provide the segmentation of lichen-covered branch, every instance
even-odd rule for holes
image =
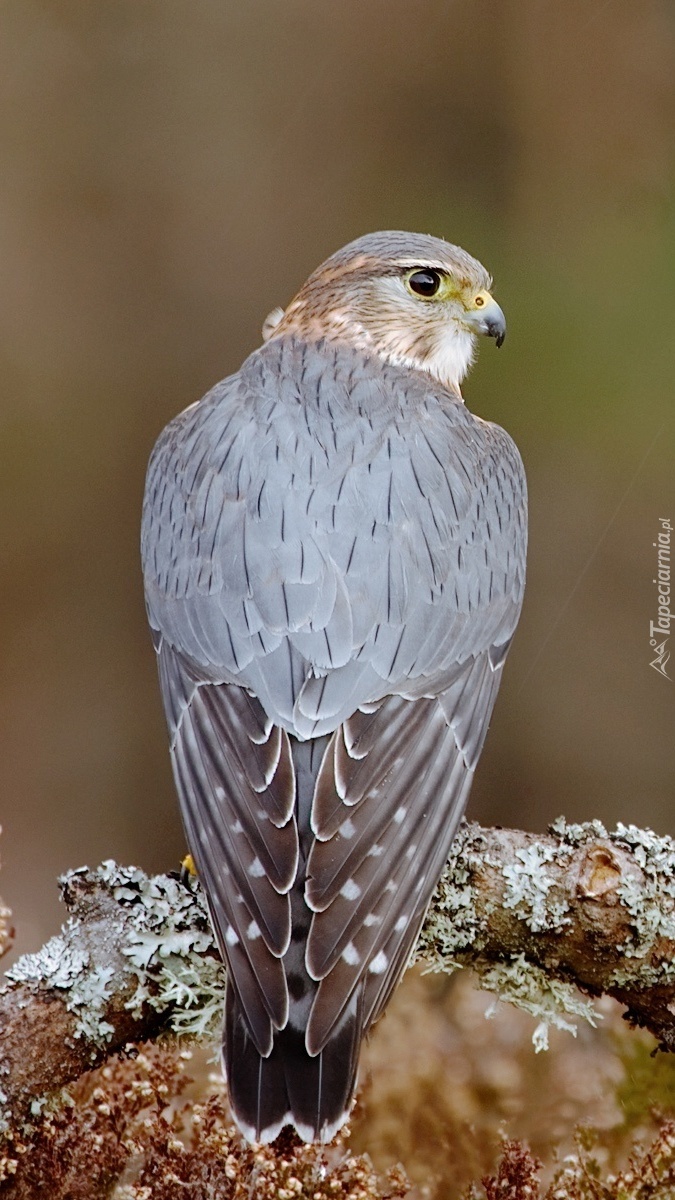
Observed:
[[[472,966],[482,987],[536,1015],[535,1045],[542,1049],[550,1024],[571,1028],[574,1015],[595,1019],[589,996],[610,994],[626,1005],[628,1019],[651,1030],[664,1048],[675,1050],[675,841],[632,826],[609,832],[598,822],[571,826],[560,820],[546,836],[467,825],[460,832],[430,908],[417,948],[417,956],[437,971]],[[201,893],[171,876],[147,877],[142,871],[107,862],[96,870],[71,871],[60,883],[70,916],[63,930],[37,954],[24,956],[9,972],[0,999],[0,1128],[38,1113],[52,1093],[127,1044],[149,1039],[162,1031],[207,1036],[217,1033],[222,1009],[224,971],[217,954]]]
[[[0,1132],[25,1116],[38,1114],[52,1093],[129,1044],[151,1038],[166,1028],[198,1034],[214,1032],[219,1022],[225,978],[202,899],[171,876],[148,877],[141,871],[107,862],[94,871],[83,869],[70,872],[60,880],[62,895],[70,915],[59,936],[52,938],[38,953],[23,956],[6,975],[7,983],[0,993]]]
[[[623,823],[609,833],[599,821],[570,825],[560,818],[545,836],[467,824],[462,829],[434,897],[416,951],[433,969],[450,971],[459,966],[470,966],[477,974],[482,987],[540,1018],[533,1037],[538,1050],[546,1047],[549,1024],[575,1031],[570,1018],[581,1016],[594,1023],[593,1006],[577,989],[589,996],[610,995],[626,1006],[626,1019],[651,1031],[663,1049],[675,1050],[675,840]]]

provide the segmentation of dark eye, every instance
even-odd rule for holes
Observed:
[[[421,269],[412,273],[408,279],[408,285],[411,291],[423,297],[432,297],[437,293],[441,285],[442,277],[438,271],[431,269]]]

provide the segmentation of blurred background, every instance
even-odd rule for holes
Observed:
[[[462,245],[489,266],[510,335],[500,355],[487,343],[464,390],[470,408],[508,428],[521,449],[529,477],[531,537],[526,602],[469,809],[481,821],[541,829],[557,815],[647,824],[675,835],[675,685],[650,668],[649,621],[656,616],[655,549],[660,517],[675,520],[673,388],[675,225],[672,191],[675,71],[674,11],[667,0],[503,0],[499,5],[457,0],[283,0],[96,0],[5,0],[0,17],[0,485],[2,509],[0,671],[2,893],[16,913],[18,952],[36,948],[60,923],[55,876],[68,868],[110,857],[154,870],[174,868],[184,851],[141,587],[137,538],[145,467],[154,439],[172,416],[237,367],[260,340],[260,325],[271,307],[288,301],[311,270],[338,246],[371,229],[401,228],[438,234]]]

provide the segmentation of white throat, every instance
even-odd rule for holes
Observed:
[[[388,363],[427,373],[449,390],[461,395],[461,385],[474,359],[476,336],[454,323],[448,322],[441,334],[430,346],[425,345],[416,333],[404,327],[382,326],[372,331],[352,319],[340,321],[339,315],[335,325],[349,326],[349,338],[351,344],[369,353],[374,353]]]
[[[398,311],[370,312],[367,319],[360,319],[351,303],[341,307],[337,306],[315,318],[310,317],[296,301],[284,312],[278,308],[269,315],[263,327],[264,340],[281,336],[287,332],[298,332],[305,336],[336,338],[367,354],[376,356],[388,363],[427,373],[461,398],[460,386],[474,360],[476,335],[451,318],[436,328],[413,327]]]
[[[461,385],[474,359],[476,338],[471,333],[458,327],[449,326],[447,332],[433,349],[427,354],[423,356],[412,354],[407,356],[406,365],[413,369],[425,371],[440,382],[447,389],[461,395]]]

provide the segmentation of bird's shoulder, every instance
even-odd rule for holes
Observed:
[[[332,727],[353,706],[414,675],[428,680],[448,674],[459,659],[511,636],[521,601],[524,570],[524,482],[516,449],[504,431],[471,415],[461,401],[422,373],[375,362],[346,348],[281,339],[270,342],[200,401],[171,422],[160,438],[149,467],[143,527],[143,559],[150,624],[174,646],[217,678],[242,682],[259,696],[267,712],[291,731]]]
[[[394,459],[414,458],[422,471],[429,456],[451,471],[455,468],[472,483],[498,461],[500,470],[523,478],[522,462],[512,438],[498,426],[474,416],[459,397],[422,372],[391,364],[341,343],[309,342],[286,336],[266,343],[247,358],[238,372],[219,382],[202,398],[172,419],[157,439],[149,464],[146,488],[146,509],[152,510],[158,492],[170,487],[193,499],[205,477],[215,473],[222,481],[236,477],[238,497],[251,490],[252,476],[288,467],[294,488],[330,484],[334,469],[372,475],[381,454],[385,471]]]

